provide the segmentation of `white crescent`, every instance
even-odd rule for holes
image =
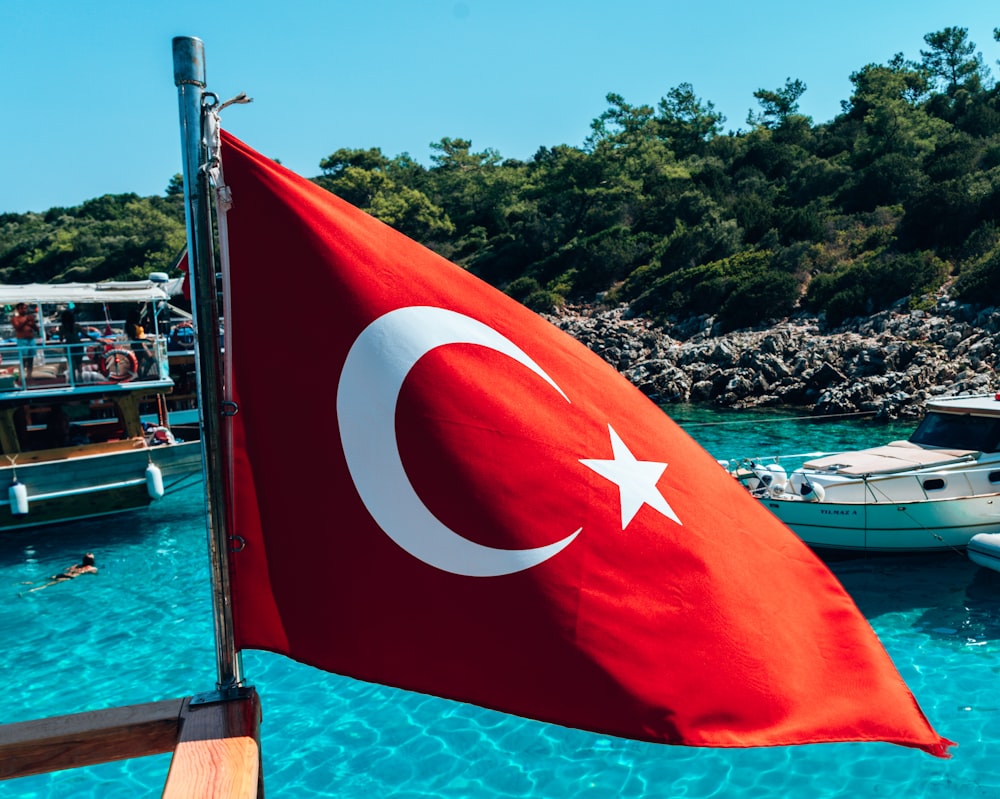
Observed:
[[[352,345],[340,376],[337,394],[337,413],[339,430],[348,468],[362,501],[380,528],[409,554],[434,567],[453,574],[478,577],[507,575],[536,566],[563,550],[583,528],[556,542],[539,548],[520,549],[493,548],[470,541],[440,522],[421,501],[404,471],[395,434],[395,411],[403,381],[416,362],[432,349],[449,344],[468,343],[486,347],[512,358],[534,372],[569,401],[560,388],[526,353],[492,328],[467,316],[437,307],[411,306],[392,311],[369,323]]]

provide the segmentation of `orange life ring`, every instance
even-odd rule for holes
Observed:
[[[110,380],[116,382],[123,382],[133,379],[138,371],[138,364],[136,356],[131,349],[120,347],[114,347],[103,353],[100,363],[101,372]]]

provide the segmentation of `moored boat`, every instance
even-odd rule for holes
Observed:
[[[158,308],[168,297],[154,281],[131,281],[127,283],[0,285],[0,305],[6,305],[14,339],[4,339],[0,350],[0,492],[0,532],[127,511],[148,505],[181,479],[197,473],[201,467],[200,443],[195,436],[182,441],[170,428],[164,399],[174,386],[169,374],[165,337],[157,331]],[[146,320],[151,331],[132,321],[132,336],[115,323],[115,315]],[[29,335],[17,337],[23,318]],[[143,410],[154,412],[143,421]]]
[[[808,460],[788,473],[776,457],[772,463],[744,460],[732,465],[731,470],[761,502],[808,544],[816,549],[879,552],[905,552],[965,549],[974,536],[1000,531],[1000,394],[941,398],[927,402],[926,415],[909,438],[866,449],[824,455]]]

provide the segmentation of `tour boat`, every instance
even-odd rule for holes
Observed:
[[[895,553],[957,549],[964,550],[975,535],[1000,531],[1000,394],[941,398],[927,402],[925,416],[909,438],[872,448],[819,456],[788,472],[775,458],[773,463],[745,460],[732,465],[732,471],[763,504],[813,548],[823,550],[848,550]]]
[[[145,507],[178,482],[201,471],[201,449],[196,435],[182,440],[169,425],[165,398],[174,387],[169,372],[165,336],[159,333],[157,319],[169,297],[155,280],[85,284],[0,285],[0,306],[6,306],[0,333],[9,334],[0,345],[0,532],[110,514]],[[23,303],[37,326],[37,338],[19,345],[10,327],[18,306]],[[120,320],[132,314],[148,321],[150,329],[133,333],[142,337],[129,339]],[[65,312],[72,313],[80,341],[64,338]]]

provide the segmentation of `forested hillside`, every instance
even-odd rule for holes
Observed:
[[[541,311],[569,301],[626,301],[637,312],[661,319],[711,313],[728,328],[751,326],[801,310],[824,314],[830,325],[883,309],[906,296],[917,307],[922,297],[952,280],[951,295],[966,302],[994,304],[1000,282],[1000,87],[966,29],[954,27],[925,35],[918,61],[897,55],[887,63],[862,65],[850,78],[853,91],[834,120],[818,124],[797,112],[807,85],[790,77],[783,86],[754,92],[756,111],[732,126],[686,82],[668,90],[656,105],[634,104],[612,93],[582,146],[541,147],[528,161],[509,160],[493,150],[475,151],[470,141],[446,137],[434,145],[430,166],[424,166],[405,153],[391,158],[380,151],[339,149],[320,161],[317,182]],[[173,179],[164,197],[108,196],[41,214],[0,214],[0,282],[18,282],[120,278],[168,269],[184,244],[184,224],[178,178]]]

